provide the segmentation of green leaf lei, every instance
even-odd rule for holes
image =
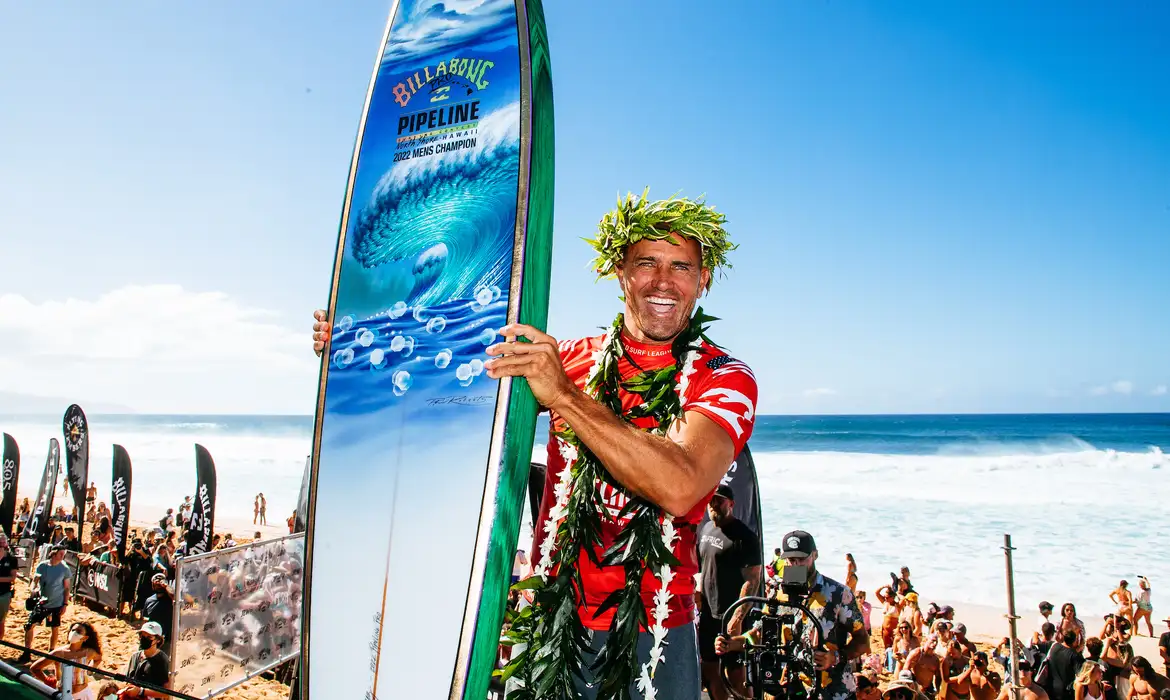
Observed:
[[[508,610],[503,644],[527,646],[503,669],[495,672],[503,682],[516,677],[524,685],[508,696],[517,700],[566,700],[578,698],[573,679],[582,679],[583,655],[589,649],[587,631],[578,613],[584,590],[577,562],[582,551],[598,566],[623,566],[626,585],[610,594],[592,614],[615,610],[608,638],[592,664],[599,700],[629,700],[631,685],[637,681],[647,699],[655,694],[650,684],[660,643],[639,678],[638,633],[651,629],[641,595],[643,577],[648,570],[659,576],[665,590],[678,560],[667,543],[673,530],[670,516],[655,504],[634,495],[617,483],[590,449],[579,440],[570,427],[558,434],[563,455],[577,455],[554,490],[558,500],[546,523],[539,523],[551,545],[542,546],[542,561],[534,575],[512,586],[512,591],[533,590],[533,604],[520,611]],[[682,395],[703,340],[714,345],[706,336],[707,323],[715,320],[698,308],[687,327],[672,343],[673,364],[663,369],[643,372],[622,383],[617,366],[625,351],[620,337],[625,318],[619,314],[607,334],[586,384],[586,392],[628,423],[636,418],[653,417],[658,425],[648,431],[663,436],[682,412]],[[594,549],[601,544],[602,517],[608,518],[597,484],[608,483],[629,499],[617,518],[631,517],[614,542],[598,559]],[[622,411],[619,389],[639,394],[644,401],[629,411]],[[668,593],[663,592],[658,603],[663,607]]]

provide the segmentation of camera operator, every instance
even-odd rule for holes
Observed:
[[[716,637],[722,632],[724,612],[739,598],[758,594],[762,567],[760,542],[755,532],[733,515],[734,493],[729,485],[720,485],[706,508],[710,519],[698,531],[698,554],[700,565],[700,577],[696,592],[696,602],[699,608],[698,636],[703,678],[712,700],[726,700],[729,696],[724,682],[715,648]],[[735,654],[723,659],[729,666],[729,677],[739,694],[746,695],[746,672],[742,664],[742,655]],[[734,635],[742,633],[742,622],[750,606],[744,605],[737,609],[729,623],[729,632]]]
[[[44,623],[51,629],[49,650],[57,648],[59,628],[62,614],[70,602],[71,592],[72,571],[65,562],[65,546],[55,546],[50,549],[49,559],[38,564],[30,586],[29,601],[26,605],[30,613],[25,624],[25,643],[26,651],[18,658],[18,663],[29,663],[32,659],[30,651],[33,647],[33,640],[36,626]]]
[[[852,591],[846,586],[817,571],[815,565],[818,555],[814,539],[808,532],[797,530],[786,534],[782,542],[782,556],[786,567],[807,567],[808,596],[806,604],[819,624],[824,648],[814,650],[814,662],[820,674],[821,698],[829,700],[840,697],[855,697],[857,690],[857,684],[849,662],[860,657],[870,649],[869,637],[865,630],[862,615]],[[716,651],[719,655],[742,650],[749,644],[759,644],[761,626],[758,622],[748,633],[728,638],[721,635],[716,641]],[[782,591],[773,599],[780,604],[788,602],[788,594]],[[811,631],[806,628],[803,633],[806,644],[813,641]]]

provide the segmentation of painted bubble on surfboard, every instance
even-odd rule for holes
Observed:
[[[521,128],[519,35],[513,0],[400,0],[369,100],[353,178],[333,311],[334,325],[326,379],[313,530],[308,688],[310,695],[344,700],[383,697],[446,697],[455,668],[483,495],[498,384],[485,375],[486,350],[506,322],[517,219]],[[426,634],[427,654],[418,655],[418,634]]]

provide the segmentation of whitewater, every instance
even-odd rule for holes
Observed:
[[[889,572],[907,564],[924,599],[1002,607],[1005,603],[1003,534],[1013,535],[1018,606],[1029,617],[1040,599],[1074,602],[1087,621],[1112,610],[1107,594],[1124,577],[1135,588],[1138,574],[1151,578],[1155,617],[1170,611],[1170,557],[1166,545],[1170,523],[1170,415],[1160,415],[1070,416],[760,417],[750,445],[758,469],[763,508],[765,546],[770,552],[788,529],[804,528],[816,535],[822,569],[830,575],[843,576],[846,551],[856,557],[863,586],[871,589],[887,580]],[[204,444],[215,458],[219,477],[218,517],[250,521],[253,496],[262,491],[268,499],[268,523],[282,523],[293,510],[312,436],[311,416],[114,416],[92,415],[90,477],[108,503],[113,443],[127,447],[134,467],[133,519],[154,520],[195,490],[194,443]],[[0,416],[0,429],[19,440],[22,460],[18,494],[34,499],[50,437],[61,439],[60,417]],[[541,419],[533,455],[543,457],[548,423]],[[526,516],[520,546],[532,536]]]

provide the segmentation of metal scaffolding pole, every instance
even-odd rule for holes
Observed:
[[[1019,668],[1020,656],[1017,650],[1018,641],[1017,634],[1017,622],[1020,618],[1016,613],[1012,551],[1011,534],[1004,534],[1005,567],[1008,603],[1009,639],[1009,646],[1008,655],[1010,667],[1008,670],[1010,674],[1014,700],[1020,700],[1021,692],[1019,685]]]

